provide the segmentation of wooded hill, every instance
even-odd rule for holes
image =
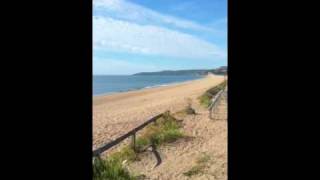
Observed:
[[[168,70],[156,72],[142,72],[134,74],[132,75],[207,75],[209,72],[214,74],[221,75],[226,74],[227,72],[227,66],[223,66],[215,69],[207,69],[189,70]]]

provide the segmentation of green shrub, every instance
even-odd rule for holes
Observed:
[[[146,138],[138,138],[136,141],[136,151],[139,152],[143,151],[150,143],[150,140]]]
[[[209,106],[211,102],[212,96],[207,94],[202,94],[204,95],[200,96],[199,101],[200,99],[200,104],[204,106],[205,107],[209,107]]]
[[[199,97],[200,104],[201,104],[205,107],[209,107],[210,103],[211,105],[211,100],[220,90],[224,89],[227,84],[227,81],[224,81],[218,85],[211,88],[207,90],[204,94]]]
[[[131,161],[135,160],[137,157],[136,151],[135,153],[134,150],[129,146],[127,146],[121,149],[121,150],[110,155],[108,158],[112,160],[118,161],[122,161],[126,160]]]
[[[123,167],[122,162],[121,163],[120,159],[111,159],[103,160],[99,158],[97,158],[94,160],[93,169],[93,180],[135,180],[136,178],[130,175],[129,171]]]
[[[147,127],[145,132],[139,140],[145,143],[149,143],[149,146],[152,142],[156,145],[160,145],[164,143],[168,143],[173,142],[179,138],[183,137],[184,136],[182,132],[180,131],[181,125],[175,118],[169,115],[165,115],[167,116],[158,119],[156,124],[151,125]]]

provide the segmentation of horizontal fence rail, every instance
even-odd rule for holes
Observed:
[[[221,98],[223,93],[225,92],[226,88],[225,86],[225,88],[221,90],[213,97],[212,102],[208,108],[210,112],[209,114],[209,118],[212,119],[212,113],[214,109],[218,103],[218,102]]]
[[[154,122],[161,117],[163,117],[165,113],[163,113],[153,117],[145,122],[139,126],[133,129],[127,133],[110,142],[106,144],[101,147],[100,147],[93,151],[93,157],[101,156],[99,155],[104,152],[114,146],[120,143],[127,138],[131,136],[132,136],[133,149],[134,147],[135,149],[135,143],[136,133],[141,130],[146,126],[151,123]],[[170,113],[168,110],[166,113]]]
[[[214,96],[215,97],[211,99],[211,103],[212,102],[208,108],[210,110],[212,110],[215,106],[220,98],[223,92],[223,90],[221,90]]]

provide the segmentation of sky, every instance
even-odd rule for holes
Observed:
[[[109,74],[118,75],[127,75],[139,72],[149,72],[165,70],[196,69],[209,69],[227,65],[227,0],[93,0],[93,75],[105,75]]]

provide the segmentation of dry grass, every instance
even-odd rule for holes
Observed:
[[[199,157],[198,157],[196,161],[196,165],[194,166],[189,170],[183,173],[186,176],[190,177],[196,175],[205,173],[205,169],[207,168],[209,161],[210,163],[211,158],[208,154],[204,153]]]

